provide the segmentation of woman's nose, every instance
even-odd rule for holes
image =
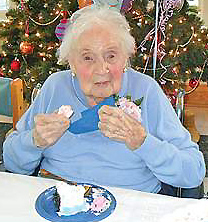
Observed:
[[[103,59],[101,59],[97,61],[95,69],[96,73],[102,75],[109,73],[109,68],[108,63]]]

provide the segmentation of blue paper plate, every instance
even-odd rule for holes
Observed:
[[[89,210],[86,212],[80,212],[74,215],[66,216],[59,216],[57,213],[57,209],[54,203],[54,201],[53,196],[56,191],[56,190],[55,186],[47,189],[39,195],[36,201],[35,206],[36,210],[40,216],[41,216],[50,221],[57,222],[90,222],[99,221],[109,216],[114,210],[116,206],[116,200],[114,196],[107,190],[99,186],[92,185],[90,184],[77,184],[84,186],[84,185],[88,185],[93,187],[93,189],[98,189],[102,191],[102,195],[106,197],[110,198],[111,202],[109,207],[98,215],[94,214],[93,212]]]

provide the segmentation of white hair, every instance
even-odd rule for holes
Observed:
[[[80,35],[85,31],[91,28],[96,25],[103,27],[109,27],[115,31],[115,35],[118,36],[118,40],[120,43],[124,53],[129,57],[133,55],[135,51],[135,40],[129,31],[130,27],[126,19],[119,11],[115,9],[105,5],[101,6],[94,5],[90,5],[81,9],[77,11],[71,16],[68,28],[66,30],[62,43],[60,47],[59,56],[59,61],[62,63],[66,63],[70,62],[70,58],[72,58],[77,46]]]

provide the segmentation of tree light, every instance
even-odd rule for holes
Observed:
[[[144,61],[145,60],[149,57],[145,54],[144,56],[143,56]]]
[[[45,53],[43,52],[38,54],[40,55],[39,56],[43,57],[44,55],[45,57]]]
[[[169,54],[172,55],[173,55],[173,50],[169,51]]]

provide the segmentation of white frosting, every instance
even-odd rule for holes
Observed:
[[[82,211],[88,211],[89,209],[89,207],[84,198],[85,190],[84,186],[78,185],[70,185],[64,182],[59,182],[56,186],[58,194],[60,195],[60,211],[57,213],[60,215],[72,215]]]
[[[73,111],[70,105],[63,105],[59,108],[58,113],[58,114],[62,114],[66,116],[68,118],[70,118],[73,113]]]

